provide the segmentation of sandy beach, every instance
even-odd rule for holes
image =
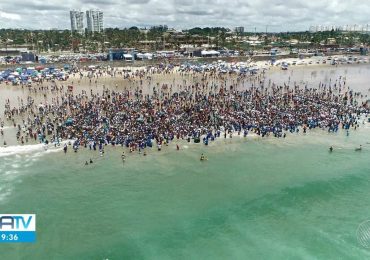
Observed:
[[[55,106],[58,99],[72,95],[79,97],[83,97],[87,95],[104,95],[104,93],[121,92],[131,99],[140,95],[142,99],[156,95],[161,99],[169,97],[175,93],[189,90],[190,86],[198,88],[203,85],[202,94],[217,88],[222,89],[228,89],[231,85],[234,91],[242,91],[260,86],[266,88],[266,93],[271,93],[271,86],[294,86],[316,88],[320,86],[335,87],[338,81],[346,84],[346,77],[349,70],[358,70],[361,74],[370,68],[367,64],[346,64],[336,65],[322,64],[322,56],[308,59],[301,60],[299,65],[291,65],[287,71],[283,71],[279,65],[285,62],[293,63],[293,60],[278,60],[274,66],[261,62],[249,64],[248,67],[257,68],[256,73],[249,75],[239,75],[235,73],[220,73],[216,74],[207,71],[200,73],[191,69],[184,70],[183,66],[171,68],[152,67],[151,69],[144,67],[135,68],[131,67],[101,68],[93,66],[69,73],[69,78],[65,81],[45,81],[28,85],[22,85],[14,86],[2,83],[0,87],[1,95],[7,98],[0,101],[1,108],[5,105],[5,99],[12,106],[18,106],[30,98],[36,107]],[[346,86],[339,90],[339,95],[344,95],[351,88],[363,93],[358,103],[367,99],[368,89],[356,89],[356,85],[363,85],[356,82],[356,78],[351,78]],[[12,145],[19,143],[15,137],[8,137],[15,130],[12,122],[8,120],[3,120],[4,125],[2,130],[5,134],[7,144]],[[221,61],[212,65],[213,67],[238,68],[246,65],[244,63],[228,64]],[[239,130],[231,133],[231,135],[243,135]],[[14,120],[20,120],[18,116],[14,114]],[[343,57],[332,57],[331,59],[343,59]],[[0,140],[4,144],[5,139],[3,135]],[[68,90],[68,86],[73,86],[71,90]],[[293,79],[301,77],[300,81]],[[220,129],[223,135],[225,130]],[[252,131],[250,134],[255,135]]]
[[[104,74],[91,82],[85,70],[82,80],[77,73],[65,81],[33,83],[31,88],[0,83],[0,108],[0,117],[4,122],[4,136],[0,136],[0,207],[7,212],[36,212],[38,219],[37,243],[29,247],[15,247],[11,250],[0,252],[0,257],[11,259],[15,252],[27,258],[38,256],[81,258],[138,259],[161,259],[188,258],[190,250],[195,259],[212,259],[245,256],[255,259],[264,256],[284,259],[287,254],[296,258],[316,258],[318,252],[327,258],[337,258],[339,254],[348,258],[356,256],[360,259],[369,258],[369,253],[357,246],[356,228],[367,216],[363,209],[368,205],[369,179],[369,124],[365,115],[356,117],[357,123],[347,129],[330,130],[330,126],[310,129],[305,133],[303,127],[296,127],[293,132],[283,130],[287,138],[275,138],[272,133],[265,138],[250,130],[245,138],[244,132],[235,130],[230,133],[220,132],[220,136],[208,144],[189,142],[185,139],[173,139],[158,152],[155,140],[152,148],[145,148],[146,156],[136,150],[130,154],[128,147],[104,145],[105,155],[81,145],[75,154],[72,147],[75,140],[64,139],[56,147],[50,142],[47,149],[37,138],[22,145],[16,137],[18,125],[28,121],[28,115],[22,112],[12,117],[16,123],[16,127],[3,116],[7,98],[11,107],[21,107],[21,98],[25,104],[29,96],[34,102],[32,108],[54,104],[67,94],[75,96],[65,100],[72,105],[63,106],[76,117],[88,115],[72,108],[79,96],[87,95],[96,108],[109,112],[95,96],[99,93],[101,99],[105,91],[129,92],[132,97],[140,90],[150,96],[154,94],[153,87],[164,96],[171,91],[184,89],[184,85],[203,84],[201,73],[184,73],[179,71],[151,75],[151,79],[136,77],[131,79]],[[314,106],[321,105],[303,91],[311,94],[314,88],[323,93],[328,92],[330,84],[333,97],[343,98],[353,88],[353,101],[367,99],[370,64],[323,65],[291,66],[284,72],[278,65],[244,78],[232,74],[222,75],[218,78],[207,77],[208,85],[234,87],[240,91],[254,94],[263,82],[266,95],[280,110],[299,116],[291,122],[300,121],[299,115],[309,110],[301,103],[302,113],[294,114],[278,102],[281,91],[276,86],[290,85],[299,96]],[[286,247],[286,243],[303,250],[297,252],[278,250]],[[139,107],[127,99],[123,102],[113,103],[128,109],[124,104]],[[51,119],[65,116],[62,110],[55,110],[63,116],[49,115]],[[73,92],[67,92],[67,85],[74,85]],[[207,161],[198,160],[202,153],[207,157]],[[323,103],[324,107],[337,107],[333,104]],[[68,153],[63,152],[64,143],[68,145]],[[32,128],[42,130],[42,125],[36,125]],[[126,154],[124,163],[121,157],[123,150]],[[363,148],[361,152],[355,151],[361,144]],[[260,113],[266,113],[267,109],[259,108]],[[117,96],[110,92],[111,100]],[[2,146],[6,137],[7,147]],[[359,91],[363,96],[354,95]],[[45,139],[51,140],[49,133]],[[323,252],[323,243],[327,251]]]

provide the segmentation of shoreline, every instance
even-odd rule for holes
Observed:
[[[59,145],[54,144],[32,143],[22,145],[20,144],[8,146],[0,146],[0,159],[15,156],[31,155],[36,158],[52,153],[63,154],[63,146],[67,144],[68,148],[67,155],[73,156],[79,154],[87,158],[93,154],[92,158],[111,158],[110,154],[114,156],[120,155],[123,151],[128,157],[145,157],[144,150],[148,156],[157,155],[166,155],[170,153],[176,153],[184,150],[194,153],[201,153],[209,149],[217,151],[217,147],[222,150],[231,144],[238,145],[247,144],[251,142],[257,143],[261,141],[266,141],[265,145],[275,145],[281,142],[285,144],[294,144],[299,145],[303,138],[309,138],[316,143],[315,138],[325,138],[327,136],[334,138],[344,137],[346,134],[346,130],[342,129],[335,133],[329,133],[324,129],[312,129],[306,133],[301,132],[287,133],[286,139],[283,137],[277,138],[272,135],[262,137],[254,133],[249,133],[245,138],[242,133],[239,136],[237,132],[232,133],[232,139],[229,134],[225,139],[223,131],[220,137],[215,138],[215,140],[206,145],[201,141],[200,143],[195,143],[193,138],[189,143],[186,139],[173,140],[167,144],[162,144],[160,152],[157,148],[157,143],[153,140],[153,146],[140,151],[135,149],[131,152],[129,147],[119,145],[105,144],[103,150],[109,153],[102,153],[98,150],[89,149],[89,146],[85,147],[82,146],[78,148],[77,152],[73,152],[73,142],[77,140],[62,140]],[[362,117],[364,124],[361,123],[357,131],[363,132],[364,130],[370,133],[370,123],[366,122],[367,117]],[[355,144],[351,145],[343,146],[346,143],[342,143],[343,147],[336,147],[335,150],[345,150],[357,147]],[[364,140],[362,146],[370,145],[370,137],[368,141]],[[175,149],[178,144],[181,150]],[[204,134],[201,138],[205,137]]]

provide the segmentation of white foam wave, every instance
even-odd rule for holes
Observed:
[[[5,176],[8,175],[13,175],[18,173],[18,171],[14,170],[8,170],[7,171],[6,170],[4,174]]]
[[[35,158],[43,156],[43,155],[53,153],[60,152],[61,149],[62,151],[63,146],[57,147],[52,146],[54,147],[50,148],[46,149],[48,150],[44,150],[40,152],[38,152],[34,154],[33,153],[33,157],[32,161],[33,161],[37,160]]]
[[[17,155],[31,153],[42,151],[44,150],[44,145],[42,144],[36,144],[34,145],[21,145],[23,146],[18,145],[16,146],[0,147],[0,157],[4,157],[13,155]]]
[[[11,195],[12,189],[9,188],[5,190],[0,193],[0,202],[4,201],[7,197]]]
[[[52,144],[47,145],[43,144],[25,145],[21,145],[4,147],[0,147],[0,158],[15,155],[19,158],[21,154],[22,155],[32,154],[32,157],[38,157],[43,155],[46,154],[60,151],[65,143],[68,143],[68,141],[65,141],[61,143],[61,145],[56,147]]]
[[[19,168],[20,166],[20,164],[19,164],[14,163],[10,166],[14,168]]]

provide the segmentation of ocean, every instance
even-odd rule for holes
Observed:
[[[65,155],[60,148],[45,151],[41,145],[13,146],[0,149],[0,213],[33,213],[37,215],[37,242],[29,244],[0,244],[0,259],[343,259],[370,259],[370,250],[359,244],[357,231],[360,224],[370,219],[370,124],[364,119],[357,130],[351,130],[348,137],[343,130],[335,134],[320,130],[310,131],[306,134],[288,134],[286,139],[246,137],[221,138],[207,146],[181,141],[179,152],[173,143],[159,152],[154,149],[148,151],[148,155],[128,154],[125,163],[121,159],[122,147],[107,148],[104,156],[89,150],[73,153],[71,148]],[[369,67],[337,68],[357,72],[362,69],[362,76],[347,74],[348,82],[363,82],[359,88],[367,89]],[[281,80],[289,75],[303,82],[312,76],[312,72],[299,68],[293,72],[273,72],[271,76]],[[208,161],[199,161],[200,153],[207,155]],[[361,143],[364,147],[361,152],[354,151]],[[331,145],[335,149],[331,154],[328,149]],[[94,164],[84,165],[91,158]]]

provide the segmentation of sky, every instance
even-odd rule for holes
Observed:
[[[143,27],[166,24],[171,28],[182,29],[197,27],[213,27],[218,26],[232,28],[236,26],[244,26],[246,31],[266,31],[274,32],[279,31],[307,31],[311,26],[324,25],[363,25],[370,24],[370,10],[368,0],[363,1],[355,0],[236,0],[111,0],[0,0],[0,28],[49,29],[53,28],[64,29],[70,29],[69,11],[74,9],[84,11],[91,9],[98,9],[104,12],[104,28],[115,27],[121,28],[134,26]]]

